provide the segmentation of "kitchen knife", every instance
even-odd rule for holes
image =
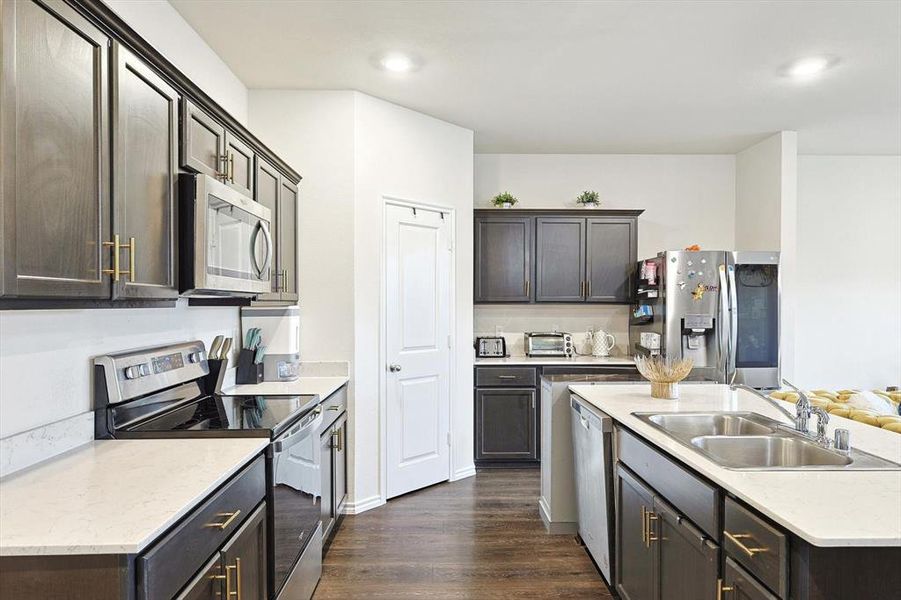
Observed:
[[[266,346],[259,346],[256,350],[254,359],[254,363],[258,364],[261,363],[265,354]]]
[[[224,339],[224,335],[217,335],[211,344],[209,354],[209,358],[214,359],[219,359],[219,351]]]
[[[227,359],[232,346],[233,337],[230,337],[225,339],[220,353],[219,354],[219,359]]]

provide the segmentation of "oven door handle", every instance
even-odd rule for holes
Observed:
[[[251,256],[254,267],[257,271],[259,276],[262,278],[263,273],[267,271],[271,265],[272,251],[272,239],[271,234],[265,222],[264,220],[259,220],[251,238]],[[266,243],[265,257],[261,266],[257,261],[256,242],[260,231],[263,232]]]
[[[316,417],[297,431],[283,438],[273,442],[273,453],[279,453],[287,450],[312,434],[320,427],[323,419],[321,413],[321,406],[314,409]]]

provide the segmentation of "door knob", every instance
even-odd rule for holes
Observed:
[[[402,369],[401,365],[397,364],[392,364],[390,365],[389,366],[389,371],[392,372],[398,372],[402,370]]]

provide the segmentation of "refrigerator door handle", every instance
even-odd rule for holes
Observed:
[[[731,336],[731,317],[729,307],[729,292],[726,274],[726,265],[722,263],[719,267],[720,295],[720,322],[718,340],[722,364],[721,367],[725,377],[724,383],[730,383],[730,373],[729,368],[731,352],[730,344]]]
[[[729,283],[729,288],[730,336],[730,347],[728,368],[730,372],[734,374],[736,370],[737,338],[738,322],[738,309],[736,285],[735,268],[735,264],[731,264],[727,267]]]

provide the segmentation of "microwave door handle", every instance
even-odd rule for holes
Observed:
[[[260,270],[260,275],[268,271],[271,265],[273,252],[273,243],[270,231],[267,225],[264,221],[260,221],[259,224],[260,228],[263,232],[266,242],[266,255],[263,266]]]

